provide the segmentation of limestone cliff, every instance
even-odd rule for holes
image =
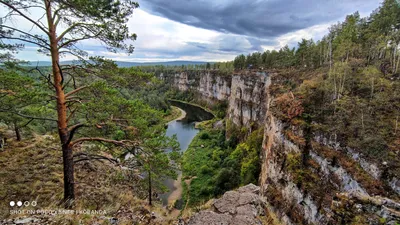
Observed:
[[[267,90],[267,98],[263,146],[261,157],[262,164],[260,178],[261,193],[271,205],[271,209],[279,216],[283,224],[377,224],[381,223],[390,224],[397,224],[400,220],[400,211],[398,200],[399,196],[397,178],[384,179],[381,175],[383,166],[367,160],[358,152],[336,142],[334,136],[314,131],[306,135],[307,130],[303,124],[297,124],[281,118],[276,111],[277,102],[275,96],[271,96]]]
[[[216,72],[218,71],[189,71],[185,72],[171,74],[163,73],[158,74],[158,77],[167,83],[181,91],[194,91],[207,101],[228,101],[228,118],[232,120],[234,123],[240,126],[248,126],[254,123],[259,125],[263,124],[266,108],[266,89],[267,85],[270,80],[268,75],[264,72],[245,72],[238,74],[228,75],[221,75]]]
[[[269,76],[265,73],[246,73],[244,74],[237,74],[232,77],[231,88],[231,94],[229,98],[228,112],[228,116],[235,124],[243,126],[251,125],[252,121],[262,125],[265,117],[266,106],[267,88],[270,81]]]
[[[303,124],[296,124],[283,119],[277,110],[277,97],[270,94],[270,87],[276,81],[272,77],[280,75],[257,72],[246,72],[236,73],[229,76],[219,75],[214,71],[192,72],[173,74],[160,74],[159,76],[173,86],[182,91],[194,91],[209,101],[228,101],[227,117],[240,126],[249,126],[255,123],[260,127],[264,127],[264,139],[261,154],[260,195],[267,201],[268,209],[276,214],[283,224],[336,224],[340,223],[377,224],[381,223],[392,224],[400,221],[400,206],[398,202],[400,189],[399,179],[395,177],[384,177],[385,169],[385,163],[380,164],[370,161],[357,151],[337,142],[334,135],[313,131],[308,131]],[[200,214],[190,221],[203,221],[201,216],[207,216],[215,215],[217,219],[232,220],[235,216],[218,213],[218,210]]]

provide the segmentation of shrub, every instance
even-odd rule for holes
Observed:
[[[204,131],[200,134],[199,138],[200,136],[200,139],[204,140],[209,139],[210,139],[210,134],[205,131]]]

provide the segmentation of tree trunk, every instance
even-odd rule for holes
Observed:
[[[394,73],[397,73],[400,61],[400,54],[398,54],[397,59],[397,63],[396,64]]]
[[[364,115],[362,110],[361,114],[361,118],[362,128],[362,136],[363,138],[365,128],[364,121]]]
[[[392,47],[394,48],[393,51],[393,55],[392,60],[393,58],[392,65],[392,70],[394,74],[396,70],[396,47]]]
[[[310,149],[312,149],[311,140],[311,134],[312,136],[311,129],[311,122],[312,122],[310,117],[307,117],[305,118],[306,122],[306,126],[304,130],[305,138],[305,143],[302,154],[302,165],[305,167],[309,166],[308,165],[308,161],[310,157]]]
[[[75,197],[74,186],[74,167],[72,150],[71,146],[68,144],[62,146],[63,155],[64,179],[64,204],[65,208],[72,208],[73,206],[74,201]]]
[[[321,43],[320,53],[319,62],[319,66],[322,66],[323,56],[323,46]]]
[[[332,69],[332,39],[331,37],[329,44],[329,66],[330,64],[329,69],[330,67],[329,71],[333,70]]]
[[[21,141],[22,139],[19,126],[18,125],[15,121],[14,123],[14,127],[16,138],[17,141]]]
[[[56,27],[52,18],[51,3],[46,1],[46,11],[49,30],[50,49],[52,64],[53,81],[55,89],[56,95],[56,104],[58,119],[57,117],[58,131],[62,148],[63,157],[64,175],[64,200],[66,208],[71,208],[73,205],[73,201],[75,197],[74,190],[74,174],[73,161],[72,146],[69,145],[69,136],[67,120],[67,111],[65,94],[63,88],[63,80],[62,73],[61,69],[59,65],[59,53],[57,36],[56,31]]]
[[[149,188],[148,186],[149,201],[149,205],[152,206],[152,187],[151,176],[151,172],[149,169],[148,174],[148,182]]]

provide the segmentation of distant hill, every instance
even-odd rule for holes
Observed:
[[[145,66],[159,65],[170,66],[193,65],[203,65],[207,63],[208,62],[200,61],[177,61],[157,62],[145,62],[143,63],[137,62],[117,61],[115,61],[118,66],[121,67]],[[46,66],[51,66],[51,62],[49,61],[31,61],[25,66],[37,66],[37,65],[41,67]],[[74,61],[62,61],[60,65],[75,64],[78,62]]]

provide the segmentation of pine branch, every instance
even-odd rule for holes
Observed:
[[[16,31],[30,37],[38,40],[42,42],[43,44],[48,46],[48,48],[46,49],[50,50],[50,46],[47,42],[47,41],[39,37],[28,33],[14,27],[12,27],[5,25],[1,24],[3,25],[0,25],[0,27],[2,27],[12,30]]]
[[[86,138],[81,138],[76,140],[72,142],[70,142],[70,145],[73,146],[77,144],[89,141],[93,141],[109,143],[119,146],[133,145],[136,146],[140,143],[137,142],[128,140],[122,140],[120,141],[108,139],[97,137],[84,137]]]
[[[21,38],[13,37],[4,37],[7,39],[14,40],[18,40],[20,41],[34,44],[38,46],[46,49],[50,51],[50,47],[49,49],[48,47],[43,45],[36,42]]]
[[[24,118],[33,119],[42,120],[49,121],[58,122],[58,120],[50,118],[37,117],[33,116],[25,115],[18,112],[13,111],[1,110],[0,111],[1,112],[11,113],[19,116]]]
[[[106,160],[110,162],[115,164],[119,164],[118,160],[111,158],[106,157],[104,156],[92,154],[82,153],[83,152],[75,154],[74,153],[74,158],[81,156],[85,156],[85,158],[77,159],[79,160],[74,160],[74,163],[77,163],[82,161],[99,160]]]
[[[6,6],[16,12],[21,16],[27,20],[35,25],[45,33],[48,35],[50,35],[50,33],[43,27],[35,21],[27,16],[15,7],[6,1],[0,0],[0,3]]]
[[[72,95],[88,87],[87,85],[83,86],[82,86],[70,92],[65,95],[65,98],[67,98]]]

